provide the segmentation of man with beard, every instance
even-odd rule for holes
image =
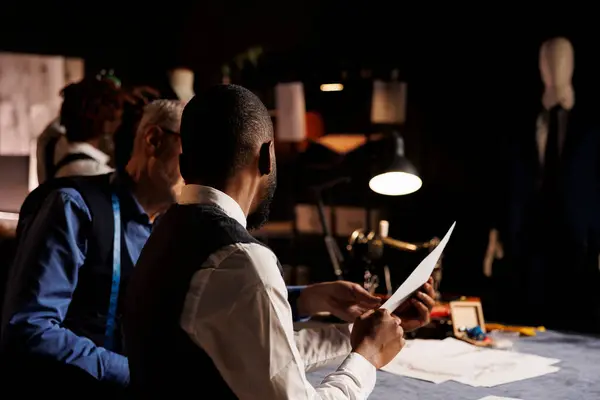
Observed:
[[[383,310],[371,310],[379,305],[363,290],[359,290],[348,281],[311,285],[297,301],[299,314],[310,315],[315,311],[329,311],[336,315],[347,316],[371,308],[358,318],[352,328],[348,325],[294,333],[292,310],[277,257],[248,233],[247,228],[256,228],[265,222],[276,185],[276,173],[272,123],[267,110],[258,98],[248,90],[234,85],[219,85],[192,99],[186,106],[182,115],[180,169],[185,182],[178,204],[171,207],[156,226],[140,257],[129,286],[126,303],[125,332],[133,388],[139,396],[203,396],[218,399],[365,399],[373,389],[376,369],[386,365],[403,347],[403,327],[400,319]],[[331,361],[343,363],[316,388],[306,380],[305,371]],[[422,294],[422,301],[415,306],[418,317],[408,320],[412,327],[426,323],[433,300],[426,294]],[[425,292],[431,294],[432,288],[426,284]],[[346,290],[350,297],[340,296]]]

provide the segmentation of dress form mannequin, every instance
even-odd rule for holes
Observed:
[[[489,243],[484,263],[484,272],[490,277],[494,259],[505,257],[495,266],[493,278],[499,289],[499,299],[508,312],[504,319],[515,317],[517,323],[544,325],[551,328],[600,333],[600,296],[596,295],[600,282],[598,256],[600,245],[600,123],[594,110],[586,108],[586,98],[579,97],[576,105],[572,79],[574,68],[574,49],[566,38],[553,38],[543,43],[540,49],[539,68],[544,87],[537,118],[532,118],[523,131],[513,137],[507,169],[507,187],[501,189],[505,194],[505,203],[501,206],[494,229],[490,232]],[[566,298],[575,298],[585,306],[581,308],[567,304]]]
[[[544,90],[541,101],[544,110],[548,111],[554,107],[559,106],[566,110],[571,110],[575,103],[575,96],[572,84],[572,79],[574,68],[574,51],[571,42],[563,37],[548,39],[540,46],[539,63],[539,69],[544,86]],[[488,277],[492,276],[492,267],[494,259],[502,259],[504,255],[503,246],[497,229],[492,229],[489,234],[488,246],[485,254],[483,267],[484,275]],[[543,166],[548,134],[548,128],[541,113],[537,120],[536,139],[539,161]],[[565,137],[559,137],[560,149],[564,146]]]
[[[192,70],[185,68],[176,68],[168,71],[168,77],[170,85],[173,90],[179,99],[184,102],[188,101],[195,95],[194,90],[194,73]]]

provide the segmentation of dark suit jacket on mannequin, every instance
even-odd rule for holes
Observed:
[[[536,127],[533,122],[526,133],[511,143],[508,157],[507,186],[504,191],[502,211],[497,215],[495,227],[499,230],[506,257],[494,270],[494,275],[506,302],[507,318],[521,323],[540,324],[563,329],[600,332],[600,274],[598,262],[600,230],[600,131],[593,115],[575,107],[572,111],[554,110],[566,115],[566,134],[555,172],[547,175],[554,179],[554,185],[547,185],[548,176],[544,176],[546,165],[540,163],[536,139]],[[549,127],[548,141],[552,136]]]

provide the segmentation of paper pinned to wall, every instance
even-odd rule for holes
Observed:
[[[277,112],[276,125],[276,137],[279,142],[301,142],[305,140],[306,136],[306,108],[303,84],[300,82],[290,82],[288,83],[280,83],[276,85],[275,92],[275,96]]]
[[[371,122],[375,124],[403,124],[406,119],[406,103],[407,87],[405,82],[391,81],[393,82],[386,82],[376,79],[373,83],[373,92],[371,112]]]
[[[432,274],[435,267],[445,247],[448,242],[456,224],[456,222],[454,222],[446,234],[435,249],[429,253],[411,274],[394,293],[381,307],[388,310],[391,312],[395,310],[426,282]]]
[[[26,119],[27,104],[25,96],[15,96],[9,101],[0,101],[0,155],[18,156],[27,155],[29,151],[30,138],[27,123],[23,123]]]
[[[0,107],[0,155],[17,156],[25,156],[30,155],[32,147],[31,142],[36,139],[47,124],[58,115],[62,101],[60,94],[61,89],[65,86],[65,59],[61,56],[47,56],[27,54],[5,53],[0,53],[0,96],[2,103]],[[79,68],[83,72],[83,62]]]

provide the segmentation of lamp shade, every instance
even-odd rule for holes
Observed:
[[[406,195],[415,192],[421,188],[422,182],[415,167],[404,155],[404,140],[396,133],[394,134],[396,146],[396,151],[392,162],[389,166],[373,176],[369,182],[370,189],[376,193],[383,195],[392,196]]]

